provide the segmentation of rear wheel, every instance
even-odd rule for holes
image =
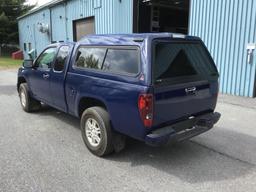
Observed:
[[[34,99],[29,95],[27,83],[22,83],[19,88],[19,94],[21,105],[24,111],[29,112],[35,111],[40,109],[41,107],[41,103],[38,101]]]
[[[104,108],[100,107],[92,107],[90,108],[85,110],[83,114],[82,113],[81,121],[80,125],[81,127],[82,136],[86,146],[94,155],[99,156],[104,156],[109,154],[114,151],[113,142],[113,135],[111,127],[109,115],[107,111]]]

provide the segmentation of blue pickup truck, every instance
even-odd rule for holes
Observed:
[[[105,35],[90,35],[85,37],[77,43],[59,43],[50,45],[34,60],[25,60],[18,72],[17,90],[18,90],[22,108],[27,112],[32,112],[40,109],[42,103],[46,104],[71,115],[80,118],[82,136],[86,146],[94,155],[103,156],[115,151],[121,151],[125,145],[126,136],[143,141],[148,144],[156,146],[171,142],[175,142],[188,139],[211,129],[220,118],[220,114],[215,110],[218,94],[218,80],[219,76],[214,62],[201,39],[196,37],[165,33],[156,33],[154,34]]]

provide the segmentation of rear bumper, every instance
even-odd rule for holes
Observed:
[[[173,142],[177,142],[189,139],[193,137],[203,133],[211,129],[219,120],[221,116],[221,114],[217,112],[213,113],[210,113],[185,120],[169,126],[168,127],[164,127],[151,132],[151,133],[146,136],[145,141],[147,144],[156,146],[159,145],[167,143],[169,141]]]

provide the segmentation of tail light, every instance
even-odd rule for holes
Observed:
[[[153,95],[151,94],[140,94],[139,96],[138,103],[138,107],[142,121],[145,127],[151,127],[153,123]]]

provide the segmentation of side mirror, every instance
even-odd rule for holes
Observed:
[[[23,65],[24,68],[32,68],[33,66],[33,60],[24,60]]]
[[[33,60],[36,58],[36,51],[37,50],[33,49],[29,51],[28,54],[29,58]]]

